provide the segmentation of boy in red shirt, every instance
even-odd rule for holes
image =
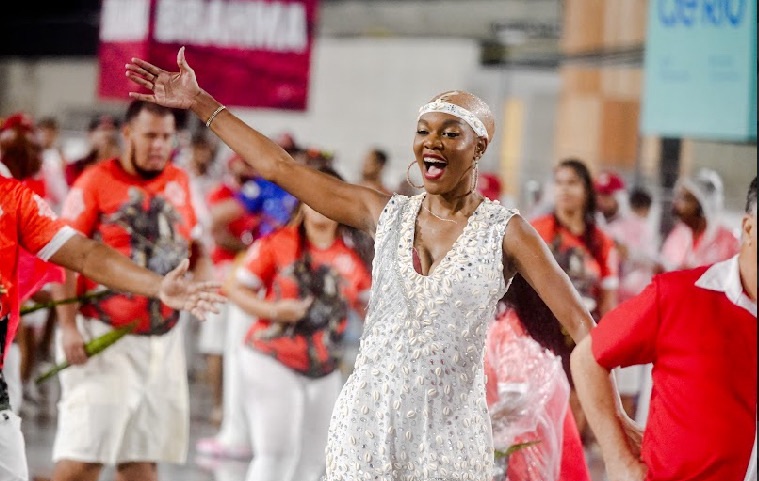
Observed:
[[[572,367],[578,394],[601,446],[610,480],[683,481],[738,481],[756,478],[757,329],[756,318],[757,270],[757,183],[755,177],[749,189],[746,211],[742,221],[740,253],[734,258],[708,266],[657,276],[643,292],[604,317],[595,330],[577,346],[572,356]],[[612,368],[653,362],[653,384],[650,412],[639,456],[635,449],[635,434],[619,413],[611,392],[600,388]]]

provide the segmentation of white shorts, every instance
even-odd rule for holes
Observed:
[[[60,373],[61,399],[58,405],[58,426],[53,448],[53,461],[68,460],[90,463],[116,464],[130,462],[156,462],[185,463],[187,454],[189,431],[189,394],[184,349],[179,326],[162,336],[125,336],[105,351],[89,359],[84,365],[71,367]],[[109,331],[111,327],[100,321],[90,319],[85,322],[80,316],[76,321],[86,341]],[[59,335],[56,343],[58,360],[64,359]]]
[[[20,419],[16,414],[9,410],[0,411],[0,481],[29,481],[28,472],[23,435],[20,428]]]

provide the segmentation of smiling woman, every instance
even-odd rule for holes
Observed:
[[[338,222],[361,229],[375,238],[372,294],[356,365],[334,406],[326,455],[326,481],[350,479],[445,479],[490,480],[494,455],[485,392],[482,358],[487,327],[513,275],[518,272],[532,285],[573,338],[582,339],[594,323],[587,310],[539,236],[519,214],[476,193],[477,163],[492,140],[495,124],[489,107],[473,93],[452,90],[436,96],[420,109],[413,146],[417,167],[422,170],[424,193],[415,197],[389,196],[374,189],[340,181],[301,164],[264,135],[245,124],[227,109],[219,110],[209,128],[265,178],[276,183],[315,210]],[[125,66],[127,76],[150,93],[130,93],[132,97],[194,112],[204,122],[222,105],[200,87],[180,48],[177,59],[179,72],[169,72],[137,58]],[[322,469],[315,468],[297,481],[319,479]],[[280,476],[276,481],[294,481]]]

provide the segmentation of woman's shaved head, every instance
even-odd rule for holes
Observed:
[[[492,141],[495,131],[495,122],[494,117],[488,105],[481,99],[475,95],[468,92],[455,90],[445,92],[437,95],[431,101],[439,100],[457,105],[469,111],[477,117],[484,125],[488,133],[489,140]]]

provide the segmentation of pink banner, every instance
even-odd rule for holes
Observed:
[[[312,42],[316,19],[317,0],[103,0],[101,18],[99,57],[100,61],[99,96],[104,99],[128,99],[128,92],[138,88],[124,76],[124,66],[131,57],[139,57],[168,70],[176,70],[176,53],[184,44],[188,62],[196,72],[199,83],[219,101],[229,106],[258,107],[295,110],[305,110],[307,105]]]

